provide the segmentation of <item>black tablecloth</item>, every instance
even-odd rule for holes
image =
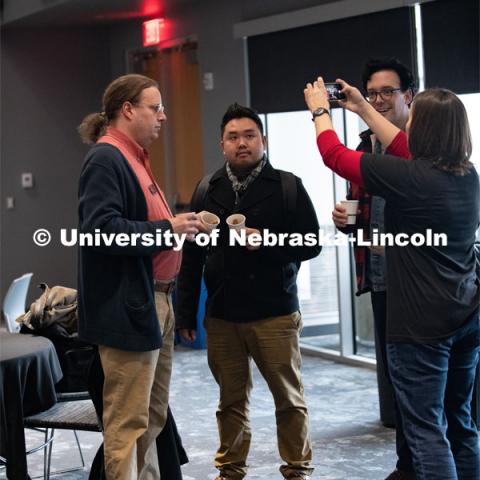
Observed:
[[[55,385],[62,377],[62,371],[53,345],[47,338],[28,335],[0,332],[0,379],[2,387],[0,391],[0,455],[7,459],[7,479],[12,480],[23,480],[28,478],[25,450],[25,442],[23,422],[24,417],[46,410],[56,403]]]

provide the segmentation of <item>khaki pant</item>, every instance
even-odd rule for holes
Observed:
[[[217,421],[220,439],[220,446],[215,457],[215,465],[226,479],[238,480],[243,478],[247,472],[246,462],[250,444],[251,436],[249,421],[249,401],[252,384],[250,357],[254,360],[260,372],[266,381],[274,399],[279,453],[285,464],[280,467],[281,474],[287,479],[302,478],[312,473],[311,461],[312,453],[308,429],[308,415],[300,373],[301,361],[299,346],[299,335],[302,325],[300,312],[296,312],[290,315],[280,316],[242,324],[228,322],[215,318],[207,318],[205,324],[207,335],[208,361],[212,373],[220,388],[220,398],[217,414]]]
[[[167,415],[169,387],[171,374],[174,332],[174,317],[170,294],[155,292],[156,307],[164,342],[160,349],[144,352],[130,352],[103,346],[98,347],[105,378],[103,393],[104,411],[103,415],[105,471],[108,480],[156,480],[160,478],[156,445],[156,438],[164,427]]]

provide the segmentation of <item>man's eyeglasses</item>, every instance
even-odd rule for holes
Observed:
[[[371,90],[367,91],[366,99],[367,98],[369,102],[375,102],[377,98],[378,94],[384,100],[388,100],[392,97],[395,92],[398,92],[402,90],[401,88],[386,88],[379,91],[377,91]]]
[[[143,106],[149,108],[155,113],[164,113],[165,111],[165,107],[163,104],[145,105],[141,104],[137,104],[137,106]]]

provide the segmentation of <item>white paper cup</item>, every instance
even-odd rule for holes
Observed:
[[[210,212],[206,211],[203,211],[198,214],[202,223],[207,226],[207,228],[211,231],[218,227],[220,223],[220,218],[216,215]]]
[[[348,216],[347,225],[351,225],[356,223],[356,217],[358,209],[358,200],[344,200],[340,203],[346,208],[346,212]]]
[[[240,230],[244,228],[245,228],[246,217],[242,214],[234,214],[227,217],[226,222],[230,229]]]

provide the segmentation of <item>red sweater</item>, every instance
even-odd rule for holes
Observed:
[[[334,130],[326,130],[319,135],[317,139],[317,144],[321,155],[326,166],[342,177],[356,184],[363,186],[363,180],[360,167],[360,160],[364,153],[346,148],[340,141]],[[386,149],[386,153],[407,159],[412,158],[408,149],[407,137],[404,131],[400,131]]]

